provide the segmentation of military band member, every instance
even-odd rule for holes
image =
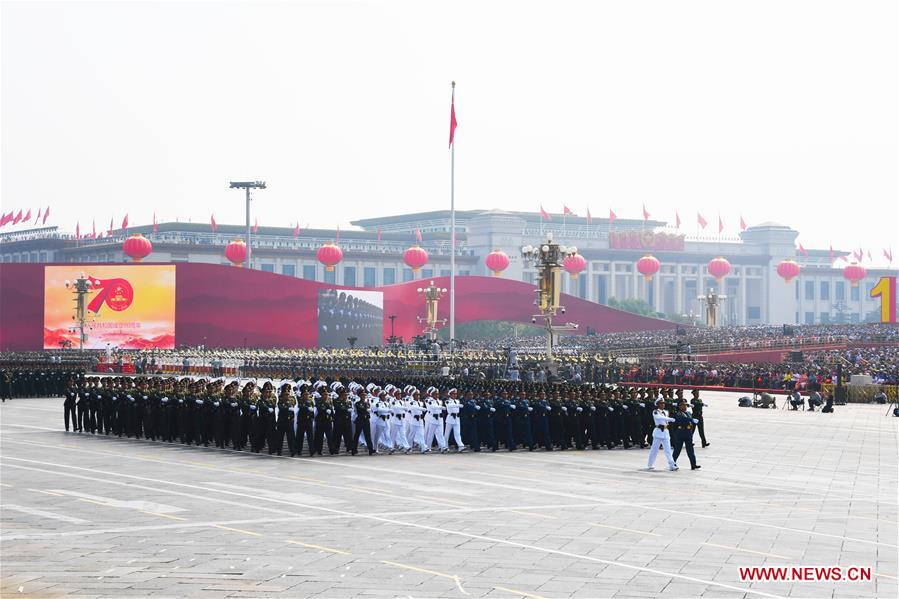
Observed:
[[[464,452],[466,449],[461,437],[461,418],[460,420],[461,404],[457,398],[457,389],[453,388],[447,392],[447,398],[445,402],[445,407],[447,414],[444,434],[447,441],[454,440],[459,452]]]
[[[673,457],[670,442],[670,435],[668,429],[669,425],[676,421],[669,417],[665,407],[665,400],[660,398],[656,401],[656,408],[653,413],[654,421],[656,428],[653,433],[653,442],[650,448],[647,467],[648,470],[653,470],[656,457],[660,446],[662,447],[669,466],[669,470],[677,470],[678,468]]]
[[[447,453],[447,443],[443,431],[443,424],[441,416],[444,409],[443,404],[439,397],[439,390],[433,386],[428,388],[429,398],[426,402],[427,413],[425,427],[425,444],[429,452],[435,440],[435,438],[440,452]]]

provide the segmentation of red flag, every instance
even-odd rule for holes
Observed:
[[[892,261],[892,255],[891,248],[889,248],[889,251],[886,249],[883,250],[883,254],[886,259],[888,259],[888,260],[891,265]]]
[[[22,220],[27,223],[28,222],[31,220],[31,209],[29,208],[26,214],[23,218]]]
[[[832,264],[834,260],[834,253],[832,245],[832,242],[829,247],[829,262]]]
[[[97,236],[96,228],[95,219],[93,220],[92,229],[92,238],[96,238]]]
[[[863,258],[863,251],[860,247],[857,251],[858,252],[853,252],[853,256],[855,257],[856,261],[861,262]]]
[[[415,235],[418,242],[422,242],[423,240],[422,234],[418,226],[416,226]]]
[[[293,235],[294,238],[298,238],[300,232],[300,228],[298,220],[294,228]]]
[[[645,221],[649,219],[650,215],[646,208],[645,203],[643,205],[643,217]]]
[[[867,256],[869,260],[873,260],[870,250],[867,250]]]
[[[121,228],[123,232],[123,233],[127,231],[128,225],[128,215],[127,212],[125,216],[123,219]]]
[[[252,233],[254,234],[258,233],[259,228],[258,221],[258,217],[256,217],[254,225],[252,228]]]
[[[609,211],[609,223],[610,225],[616,220],[617,216],[611,208]]]
[[[114,220],[112,216],[111,218],[109,228],[107,231],[107,237],[111,237],[113,233],[114,227]]]
[[[381,241],[381,228],[382,227],[378,226],[377,231],[377,241]]]
[[[747,226],[741,214],[740,219],[740,226],[741,230],[744,230],[748,227]]]
[[[156,233],[157,233],[158,229],[157,225],[157,221],[155,212],[154,211],[153,218],[153,232]]]
[[[34,224],[38,224],[37,223],[41,218],[41,210],[39,207],[39,210],[35,219]]]
[[[456,117],[454,106],[454,95],[455,81],[451,84],[453,88],[451,100],[451,114],[450,125],[449,146],[447,147],[452,147],[454,139],[454,133],[457,126],[457,122]]]
[[[845,262],[848,262],[848,260],[846,256],[844,255],[840,255],[838,259]]]
[[[15,217],[12,222],[13,225],[17,224],[22,220],[23,214],[21,208]]]
[[[574,212],[570,210],[567,206],[563,204],[563,215],[574,215]]]
[[[676,229],[679,229],[681,225],[681,220],[678,212],[676,210]]]
[[[808,253],[803,246],[801,242],[798,245],[799,251],[803,256],[807,257],[808,255]]]
[[[13,214],[11,210],[9,213],[5,214],[0,217],[0,227],[4,226],[8,223],[13,219]]]
[[[551,221],[551,217],[543,208],[541,204],[540,209],[540,214],[542,219],[547,221]]]
[[[587,223],[588,225],[592,224],[592,218],[589,207],[587,209],[586,215]]]
[[[336,242],[339,242],[340,238],[340,228],[338,223],[336,230]],[[419,234],[420,236],[420,233]]]
[[[50,212],[50,207],[48,206],[45,212],[43,217],[42,224],[46,224],[46,222]]]
[[[724,228],[723,221],[719,214],[719,234],[723,232]]]
[[[697,221],[701,228],[703,229],[707,226],[707,222],[700,213],[697,213]]]
[[[80,240],[81,239],[80,226],[80,222],[78,223],[76,223],[76,239]]]
[[[214,214],[212,214],[210,223],[212,232],[216,232],[217,230],[217,224],[214,217]]]

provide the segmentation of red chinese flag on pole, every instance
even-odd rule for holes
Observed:
[[[153,232],[156,233],[157,233],[158,229],[157,225],[157,221],[155,212],[154,211],[153,218]]]
[[[298,238],[300,231],[299,222],[297,221],[293,231],[293,236],[294,238]]]
[[[252,228],[252,233],[254,234],[258,233],[259,228],[258,221],[258,217],[256,217],[255,220],[254,225]]]
[[[92,238],[96,238],[97,234],[96,229],[95,218],[92,222]]]
[[[17,224],[22,220],[23,214],[21,208],[15,217],[12,222],[13,225]]]
[[[42,224],[46,224],[46,222],[50,212],[50,207],[48,206],[45,212],[43,217]]]
[[[747,227],[747,226],[744,219],[741,214],[740,219],[740,226],[741,230],[745,230]]]
[[[808,256],[808,252],[807,251],[803,246],[801,242],[798,244],[799,250],[799,251],[802,255],[806,257]]]
[[[676,211],[676,229],[679,229],[681,225],[681,220],[679,214],[680,213]]]
[[[883,250],[883,254],[885,258],[889,261],[890,265],[892,262],[892,255],[891,248],[889,248],[889,251],[886,249]]]
[[[568,206],[563,204],[563,215],[567,216],[568,215],[574,215],[574,213],[567,207]]]
[[[12,212],[8,212],[10,213],[5,214],[0,217],[0,227],[4,226],[9,222],[12,220],[13,216],[12,217]]]
[[[107,232],[107,237],[111,237],[113,233],[114,227],[114,219],[111,217],[109,228]]]
[[[697,213],[697,221],[701,228],[703,229],[707,226],[707,222],[701,214],[702,213]]]
[[[377,231],[377,241],[381,242],[381,228],[382,227],[378,226]]]
[[[617,216],[611,208],[609,211],[609,224],[611,225],[617,218]]]
[[[340,228],[338,223],[336,230],[336,242],[340,243],[339,242],[340,238]]]
[[[210,223],[212,232],[216,232],[217,230],[217,224],[213,214],[212,213]]]
[[[867,256],[869,260],[873,260],[870,250],[871,249],[867,250]]]
[[[39,207],[39,210],[35,219],[34,224],[38,224],[37,223],[41,218],[41,210]]]
[[[126,233],[128,226],[128,215],[127,212],[125,216],[123,219],[121,228],[124,234],[125,233]]]
[[[592,224],[592,218],[589,207],[588,206],[586,213],[587,224],[589,225]]]
[[[81,238],[80,227],[80,223],[76,223],[76,239],[80,240]]]
[[[28,222],[31,220],[31,209],[29,208],[26,214],[23,218],[22,220],[27,223]]]
[[[450,126],[449,143],[448,147],[452,147],[454,140],[454,133],[456,129],[457,125],[457,121],[454,106],[454,94],[455,82],[452,82],[451,112]]]
[[[834,253],[832,245],[832,242],[829,247],[829,262],[832,264],[834,260]]]
[[[723,221],[719,214],[719,234],[723,232],[724,228]]]
[[[415,235],[418,242],[422,242],[423,240],[422,234],[418,226],[416,226]]]
[[[550,221],[551,217],[543,208],[541,204],[540,209],[540,214],[542,219],[546,221]]]
[[[649,219],[650,215],[646,208],[645,203],[643,205],[643,217],[646,222]]]

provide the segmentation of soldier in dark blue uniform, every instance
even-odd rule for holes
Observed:
[[[484,395],[477,400],[481,408],[479,412],[478,424],[479,428],[479,436],[483,441],[486,446],[495,452],[498,448],[498,442],[495,429],[496,411],[493,400],[486,395],[490,391],[484,391]]]
[[[463,444],[471,448],[472,451],[479,452],[481,448],[479,432],[479,413],[481,408],[475,399],[473,391],[469,390],[465,394],[461,410]]]
[[[672,428],[674,429],[673,442],[673,449],[672,456],[676,462],[682,448],[686,447],[686,452],[690,461],[692,471],[701,468],[696,462],[693,441],[694,426],[698,422],[688,410],[688,405],[686,399],[680,397],[680,402],[677,409],[673,415],[674,421]]]

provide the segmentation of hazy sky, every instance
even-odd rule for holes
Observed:
[[[270,188],[257,194],[256,211],[261,225],[343,226],[357,218],[445,208],[449,205],[448,124],[451,80],[457,80],[456,200],[459,209],[493,208],[560,212],[563,202],[577,212],[639,218],[644,201],[653,218],[673,221],[678,208],[687,233],[693,233],[698,209],[716,230],[719,210],[733,235],[741,212],[750,224],[772,219],[794,226],[806,247],[870,248],[877,260],[890,243],[899,262],[899,62],[897,1],[764,1],[423,2],[52,2],[30,1],[2,3],[2,209],[51,207],[51,221],[70,231],[79,218],[83,231],[94,217],[104,226],[129,211],[132,224],[179,218],[207,222],[213,211],[219,224],[244,222],[242,194],[227,187],[229,179],[265,179]]]

